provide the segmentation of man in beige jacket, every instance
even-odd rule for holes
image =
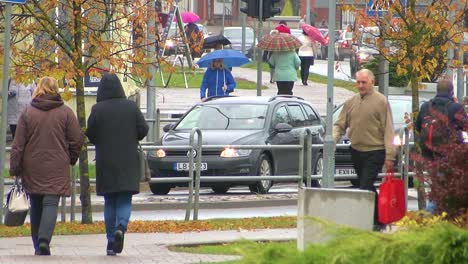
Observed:
[[[363,190],[369,190],[375,192],[377,197],[376,189],[374,183],[384,164],[387,172],[393,170],[395,155],[395,149],[392,143],[394,132],[393,121],[390,106],[386,97],[380,93],[374,90],[374,75],[370,70],[362,69],[356,73],[356,83],[359,93],[355,95],[346,101],[340,114],[333,128],[333,133],[334,141],[338,142],[341,137],[347,132],[351,143],[352,162],[359,179],[359,188]],[[374,219],[375,229],[379,229],[381,226],[377,221],[377,206],[375,206],[375,215]]]

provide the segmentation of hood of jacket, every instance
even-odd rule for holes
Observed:
[[[44,111],[48,111],[55,108],[62,106],[64,103],[59,94],[54,94],[52,95],[42,95],[32,99],[31,104],[34,107]]]
[[[96,101],[99,102],[106,100],[118,98],[126,98],[126,96],[121,83],[117,75],[113,74],[104,74],[101,79],[97,92],[97,97]]]

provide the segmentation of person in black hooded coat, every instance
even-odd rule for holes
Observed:
[[[148,126],[137,104],[127,99],[120,81],[115,74],[104,74],[98,87],[97,96],[97,103],[92,108],[88,121],[86,135],[96,147],[96,194],[104,197],[104,215],[107,240],[107,255],[113,255],[122,251],[124,234],[127,228],[131,211],[132,195],[139,193],[139,183],[140,179],[139,171],[138,155],[137,151],[139,142],[148,134]]]

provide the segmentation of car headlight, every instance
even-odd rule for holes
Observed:
[[[230,148],[228,147],[223,150],[220,155],[222,157],[228,158],[237,157],[248,156],[251,152],[251,150],[247,149],[236,149]]]
[[[151,156],[159,158],[162,158],[166,156],[166,152],[162,149],[157,149],[157,150],[149,152]]]

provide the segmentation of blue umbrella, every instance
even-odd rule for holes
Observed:
[[[240,52],[236,50],[230,49],[224,49],[220,50],[216,50],[207,54],[199,59],[197,63],[200,67],[209,67],[212,61],[216,59],[223,59],[224,66],[227,67],[237,67],[245,64],[250,62],[250,61],[245,55]]]

